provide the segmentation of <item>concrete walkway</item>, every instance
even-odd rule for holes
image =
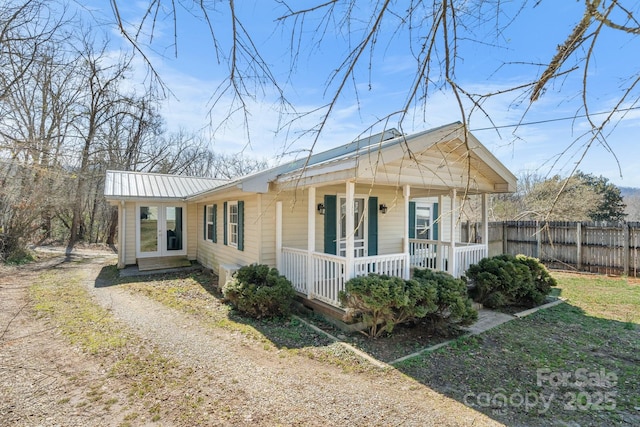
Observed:
[[[482,308],[478,310],[478,320],[473,324],[465,329],[472,335],[476,335],[491,329],[499,325],[507,322],[516,318],[515,316],[508,314]]]

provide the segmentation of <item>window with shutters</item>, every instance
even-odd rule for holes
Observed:
[[[214,225],[214,209],[213,205],[209,205],[207,206],[206,207],[206,234],[205,239],[209,240],[213,240],[214,232],[215,232]]]
[[[415,210],[415,238],[428,240],[430,239],[431,217],[431,209],[429,204],[416,203]]]
[[[227,224],[228,242],[229,246],[238,247],[238,228],[239,224],[238,205],[237,201],[233,202],[227,202]]]

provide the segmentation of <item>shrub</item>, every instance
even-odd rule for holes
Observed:
[[[344,319],[349,320],[356,318],[362,320],[369,329],[367,334],[371,337],[376,337],[384,332],[391,333],[395,325],[424,317],[431,311],[435,310],[435,290],[431,287],[412,280],[407,281],[400,278],[374,274],[351,279],[345,283],[345,291],[339,292],[339,299],[347,313]]]
[[[289,314],[291,305],[295,296],[295,292],[289,280],[285,277],[279,274],[277,270],[266,265],[254,264],[242,267],[235,273],[233,278],[223,288],[223,294],[226,300],[232,303],[239,312],[255,318],[272,317]]]
[[[415,269],[413,278],[424,286],[431,287],[435,292],[435,298],[434,302],[436,309],[429,313],[427,317],[430,321],[435,331],[441,334],[447,334],[460,326],[470,325],[477,320],[478,312],[472,307],[472,300],[469,298],[466,285],[461,279],[457,279],[445,272],[435,271],[427,269]]]
[[[535,258],[519,255],[515,257],[510,255],[501,255],[483,259],[477,264],[471,265],[465,275],[464,279],[471,287],[471,294],[474,300],[490,308],[498,308],[504,306],[521,306],[532,307],[542,303],[556,282],[549,274],[546,268]]]

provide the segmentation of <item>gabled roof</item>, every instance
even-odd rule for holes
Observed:
[[[514,192],[516,188],[516,177],[498,160],[469,132],[465,133],[460,121],[411,135],[404,135],[393,129],[337,147],[333,149],[229,181],[225,180],[130,172],[108,171],[105,192],[106,199],[161,198],[192,200],[200,200],[217,193],[232,190],[254,193],[267,193],[271,185],[282,188],[335,183],[350,179],[363,183],[386,185],[410,185],[442,192],[455,188],[470,192]]]
[[[225,184],[228,180],[184,176],[141,172],[119,171],[107,170],[106,175],[104,195],[109,200],[141,199],[145,198],[162,199],[183,199],[189,195],[201,192]]]
[[[431,194],[445,193],[454,188],[470,194],[485,192],[489,193],[512,192],[516,191],[516,177],[483,145],[469,132],[465,133],[463,123],[456,122],[411,135],[399,135],[393,138],[375,142],[340,156],[280,175],[275,182],[283,188],[294,186],[325,185],[350,179],[354,179],[361,183],[397,186],[408,185],[431,190]]]

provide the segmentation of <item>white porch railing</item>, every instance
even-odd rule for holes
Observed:
[[[307,269],[308,251],[283,246],[280,273],[287,277],[292,283],[294,289],[310,298],[314,298],[335,306],[339,306],[338,293],[344,289],[344,285],[347,280],[346,275],[346,258],[334,255],[315,252],[312,253],[312,274],[310,284]],[[359,257],[354,259],[354,277],[362,276],[371,273],[385,274],[391,276],[403,277],[405,268],[408,258],[405,254],[380,255],[379,256]]]
[[[346,266],[346,258],[334,255],[314,252],[312,254],[313,276],[311,286],[311,292],[308,293],[309,298],[315,298],[334,306],[339,307],[338,293],[343,290],[347,279],[345,278]]]
[[[474,244],[461,244],[453,249],[454,259],[450,258],[451,250],[450,244],[446,242],[416,239],[410,239],[410,254],[403,253],[363,257],[357,257],[353,259],[353,277],[363,276],[372,273],[382,274],[394,277],[404,277],[406,262],[412,267],[425,268],[448,271],[456,277],[460,277],[471,264],[479,262],[488,252],[486,245]],[[339,307],[338,293],[343,290],[346,280],[346,258],[334,255],[315,252],[311,253],[312,274],[308,275],[308,258],[309,254],[307,250],[282,247],[280,272],[292,282],[294,289],[310,298],[314,298],[334,306]],[[451,266],[453,261],[453,271],[449,271]]]
[[[432,240],[414,239],[410,239],[409,244],[411,267],[422,268],[427,268],[437,270],[446,271],[458,278],[461,277],[471,264],[477,263],[483,258],[488,256],[488,248],[485,244],[465,243],[456,243],[453,250],[453,257],[451,257],[451,243]]]
[[[404,277],[405,266],[408,258],[405,254],[401,253],[400,254],[380,255],[376,256],[358,257],[354,259],[354,273],[356,277],[367,275],[373,273],[395,277]]]
[[[454,248],[455,264],[454,272],[450,272],[455,278],[460,278],[472,264],[476,264],[483,258],[488,257],[488,247],[484,244],[459,244],[461,245]]]
[[[279,272],[290,280],[295,290],[304,294],[308,294],[307,287],[307,251],[293,248],[283,247],[282,250],[281,266],[279,268]]]

